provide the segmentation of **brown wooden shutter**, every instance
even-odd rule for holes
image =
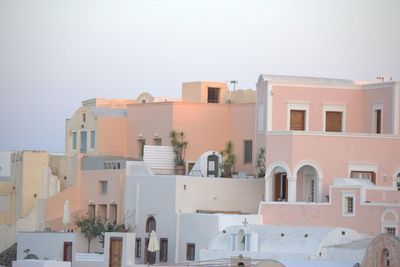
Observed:
[[[371,182],[375,184],[376,184],[376,173],[375,172],[371,172]]]
[[[303,110],[291,110],[290,113],[290,130],[297,130],[304,131],[305,129],[305,111]]]
[[[380,134],[381,132],[381,110],[376,110],[376,133]]]
[[[342,130],[342,112],[332,112],[328,111],[327,113],[326,111],[326,131],[329,132],[341,132]]]

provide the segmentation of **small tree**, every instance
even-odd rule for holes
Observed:
[[[95,238],[100,236],[104,231],[104,225],[102,222],[100,217],[97,217],[86,214],[87,215],[78,216],[75,218],[74,223],[80,230],[88,240],[88,254],[90,251],[90,246],[91,240]]]
[[[175,130],[171,131],[169,136],[170,138],[171,144],[173,147],[175,155],[175,162],[176,166],[184,166],[185,151],[188,144],[188,142],[184,140],[184,136],[185,138],[184,132],[177,132]]]
[[[264,148],[260,148],[258,155],[257,153],[256,161],[256,165],[258,173],[257,176],[260,177],[264,177],[265,175],[266,170],[265,161],[265,150]]]
[[[224,177],[232,177],[232,172],[234,171],[234,167],[237,159],[237,157],[234,153],[234,145],[232,141],[228,141],[225,146],[225,149],[222,151],[220,153],[222,157],[222,161],[221,168],[222,173],[221,176]]]

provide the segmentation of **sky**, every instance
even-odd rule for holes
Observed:
[[[63,153],[65,121],[81,106],[81,101],[97,97],[114,98],[135,98],[144,90],[155,96],[180,97],[181,82],[205,80],[217,81],[238,80],[237,88],[254,88],[260,73],[340,78],[355,80],[374,80],[379,75],[391,76],[400,81],[400,0],[318,0],[232,1],[204,0],[200,1],[154,0],[141,1],[15,0],[0,0],[0,150],[17,150],[32,149]]]

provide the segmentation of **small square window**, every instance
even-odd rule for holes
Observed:
[[[354,212],[354,197],[352,196],[346,196],[345,199],[345,212],[343,213],[348,214],[353,214]]]
[[[108,181],[102,180],[104,181],[100,181],[100,194],[102,195],[106,195],[108,192]]]
[[[195,259],[195,244],[193,243],[187,243],[186,250],[186,260],[189,261],[194,261]]]
[[[154,145],[157,146],[161,146],[162,144],[162,139],[160,138],[154,138]]]
[[[326,127],[325,131],[328,132],[342,132],[342,122],[343,112],[329,111],[327,111],[326,114]]]
[[[385,232],[390,235],[395,236],[396,234],[396,228],[394,227],[385,227]]]
[[[306,111],[304,110],[290,110],[290,130],[293,131],[293,130],[298,131],[304,131],[305,129],[305,115]]]
[[[208,103],[219,103],[219,100],[220,88],[209,87],[208,90]]]

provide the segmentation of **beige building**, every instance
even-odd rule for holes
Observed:
[[[13,220],[14,200],[15,197],[13,183],[11,179],[11,152],[1,151],[0,154],[0,225],[5,224],[12,224]]]

